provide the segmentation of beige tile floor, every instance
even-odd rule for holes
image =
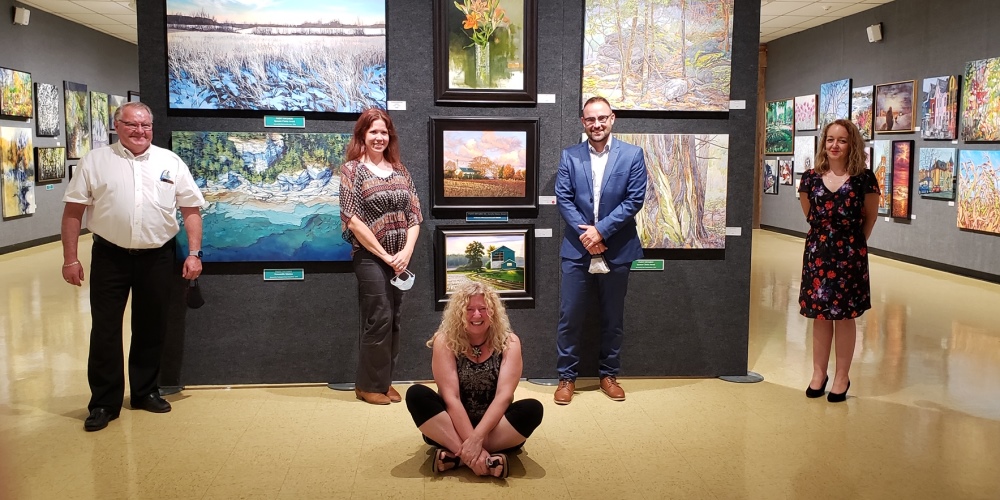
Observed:
[[[289,387],[190,389],[169,398],[175,409],[166,416],[127,410],[103,432],[85,433],[82,429],[88,395],[85,373],[89,317],[86,290],[71,289],[59,280],[60,252],[57,243],[0,257],[0,498],[34,499],[243,498],[286,499],[337,498],[595,498],[788,499],[1000,498],[1000,326],[993,314],[1000,305],[1000,286],[873,257],[873,309],[861,319],[850,400],[837,406],[802,395],[811,371],[809,326],[796,307],[801,239],[755,231],[749,367],[767,378],[763,383],[743,385],[711,379],[625,379],[628,401],[611,403],[587,380],[571,406],[558,407],[551,402],[551,389],[521,382],[515,397],[538,397],[545,405],[545,421],[512,464],[508,481],[476,478],[466,469],[437,478],[430,473],[429,448],[421,443],[403,406],[373,407],[324,387]]]

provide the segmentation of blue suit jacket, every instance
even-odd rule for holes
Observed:
[[[643,206],[647,184],[647,174],[642,149],[612,137],[608,161],[601,185],[600,205],[596,224],[594,218],[594,198],[592,172],[588,140],[563,150],[556,179],[555,190],[560,213],[566,224],[560,252],[561,258],[580,259],[590,255],[578,237],[583,233],[579,225],[594,225],[603,238],[608,250],[603,255],[608,262],[619,265],[626,264],[643,256],[642,246],[637,233],[634,217]]]

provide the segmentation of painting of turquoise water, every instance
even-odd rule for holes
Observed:
[[[172,135],[172,150],[182,158],[189,167],[207,202],[203,211],[203,262],[268,262],[349,261],[351,246],[341,238],[339,194],[339,169],[351,134],[322,133],[210,132],[174,131]],[[187,254],[186,233],[182,230],[178,236],[182,256]]]
[[[224,109],[317,112],[358,112],[369,107],[387,107],[385,1],[327,0],[270,0],[266,2],[249,2],[241,0],[167,0],[168,103],[171,109],[220,110]]]

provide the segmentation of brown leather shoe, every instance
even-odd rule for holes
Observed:
[[[386,395],[392,403],[398,403],[402,401],[401,395],[390,385]]]
[[[555,392],[554,397],[555,404],[564,405],[569,404],[573,397],[575,390],[575,381],[566,379],[561,379]]]
[[[366,392],[357,390],[355,391],[357,399],[362,400],[370,404],[379,405],[389,405],[391,401],[387,395],[382,393]]]
[[[619,384],[614,376],[605,376],[600,379],[600,385],[602,392],[604,392],[606,396],[615,401],[625,401],[625,392]]]

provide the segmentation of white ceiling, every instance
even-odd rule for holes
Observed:
[[[893,0],[762,0],[760,42],[765,43],[778,38],[861,12],[892,1]],[[25,4],[133,43],[137,43],[135,1],[121,0],[20,0]]]

